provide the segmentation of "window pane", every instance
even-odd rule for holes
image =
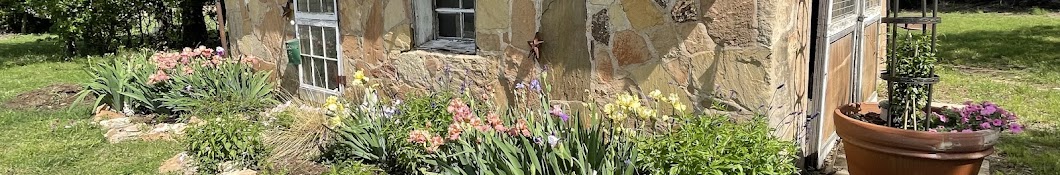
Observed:
[[[463,1],[462,4],[464,9],[474,9],[475,5],[474,2],[475,4],[474,0],[461,0]]]
[[[335,1],[333,0],[322,0],[322,7],[323,13],[334,13],[335,5]]]
[[[313,76],[315,80],[314,86],[320,87],[324,87],[326,80],[324,73],[325,69],[324,70],[325,65],[323,59],[313,58],[314,66],[315,64],[314,70],[314,74]]]
[[[448,14],[438,13],[438,32],[439,36],[446,37],[461,37],[460,17],[459,14]]]
[[[337,69],[338,71],[338,66],[337,61],[331,60],[326,60],[327,64],[327,73],[331,81],[326,82],[328,89],[337,90],[339,86],[337,81],[335,81],[335,79],[338,74]]]
[[[855,15],[856,11],[856,8],[855,8],[857,1],[853,0],[836,0],[832,2],[833,6],[832,13],[832,19],[835,20],[848,15]]]
[[[475,17],[473,13],[466,13],[465,15],[464,13],[463,28],[463,37],[465,38],[474,39],[476,35],[475,30]]]
[[[323,42],[324,40],[322,32],[322,27],[313,26],[312,29],[313,33],[312,38],[312,51],[313,49],[312,55],[321,56],[323,56],[325,51],[324,50],[324,46]]]
[[[460,8],[460,0],[437,0],[436,3],[436,7],[439,8]]]
[[[308,0],[309,7],[308,8],[309,10],[307,11],[317,13],[322,11],[321,6],[321,0]]]
[[[301,49],[300,47],[301,53],[302,54],[311,54],[311,49],[310,45],[311,43],[310,39],[312,34],[310,26],[303,25],[299,25],[298,28],[298,32],[300,41]]]
[[[303,57],[303,61],[300,65],[301,69],[301,78],[304,84],[308,84],[312,85],[313,80],[312,73],[312,61],[311,63],[309,57]]]
[[[324,30],[324,36],[323,40],[325,41],[326,49],[326,54],[325,54],[327,58],[338,58],[337,53],[339,49],[337,48],[337,44],[336,29],[332,27],[326,27],[322,30]]]
[[[303,12],[308,12],[308,1],[310,0],[296,0],[298,8],[298,10],[296,11]]]

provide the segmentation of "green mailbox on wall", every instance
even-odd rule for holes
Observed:
[[[288,60],[288,64],[295,65],[300,65],[302,60],[300,55],[301,51],[300,44],[300,40],[296,39],[292,39],[294,40],[289,40],[285,42],[286,51],[287,51]]]

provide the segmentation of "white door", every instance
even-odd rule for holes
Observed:
[[[883,12],[881,0],[817,0],[816,15],[814,30],[814,45],[811,74],[811,84],[810,104],[807,111],[811,118],[805,149],[809,163],[819,168],[833,149],[838,139],[833,122],[833,112],[837,107],[854,102],[860,102],[874,99],[879,60],[884,57],[882,50],[880,28],[879,20]]]

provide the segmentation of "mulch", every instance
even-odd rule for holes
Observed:
[[[73,102],[77,100],[77,93],[83,89],[80,85],[74,84],[64,84],[56,84],[41,88],[22,93],[2,104],[3,107],[9,109],[28,110],[32,109],[45,110],[53,110],[64,109],[70,106]],[[83,105],[88,106],[95,101],[95,97],[89,96],[78,105]]]

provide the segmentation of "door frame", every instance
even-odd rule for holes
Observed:
[[[878,8],[865,9],[868,0],[855,0],[856,18],[854,23],[847,26],[842,26],[838,30],[832,26],[832,18],[833,0],[814,0],[814,20],[811,20],[811,32],[814,36],[811,44],[813,55],[811,66],[810,96],[807,115],[810,119],[807,134],[804,141],[807,148],[803,149],[806,154],[805,162],[807,167],[820,168],[839,140],[838,135],[833,131],[823,131],[824,126],[834,124],[826,122],[825,117],[831,115],[830,111],[824,111],[826,108],[827,86],[829,82],[828,76],[830,62],[835,60],[830,60],[830,53],[834,48],[830,47],[833,43],[850,35],[852,39],[851,68],[851,81],[849,101],[858,102],[867,99],[861,95],[862,88],[862,74],[867,73],[875,74],[878,72],[863,72],[864,56],[866,49],[879,49],[879,44],[875,44],[875,48],[866,48],[863,41],[865,28],[880,20],[883,15],[883,0],[878,0],[881,4]],[[877,42],[879,42],[878,34],[881,30],[877,30]],[[826,140],[821,139],[828,135]]]

